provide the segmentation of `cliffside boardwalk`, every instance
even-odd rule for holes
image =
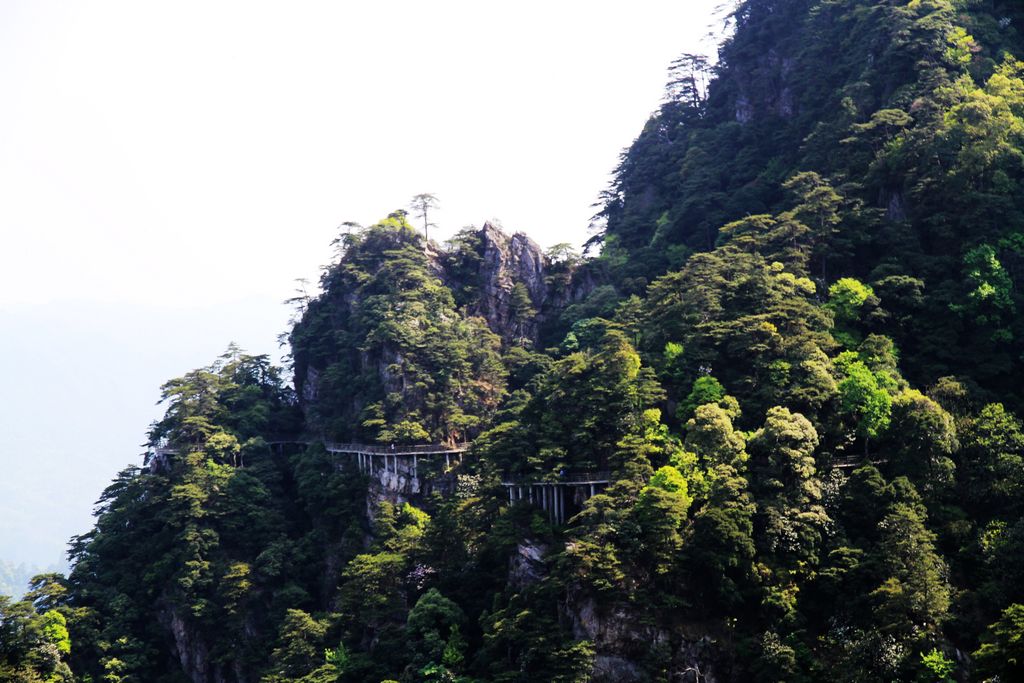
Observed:
[[[445,472],[462,463],[464,455],[472,447],[470,442],[449,446],[440,444],[390,445],[334,442],[326,439],[275,438],[266,441],[268,446],[278,448],[290,445],[306,446],[319,442],[329,454],[352,456],[359,471],[370,476],[383,475],[394,475],[382,481],[387,489],[397,485],[400,460],[410,465],[412,493],[420,492],[419,471],[420,458],[431,458],[444,455],[445,461]],[[540,481],[525,477],[504,476],[501,483],[507,490],[510,504],[526,503],[540,507],[554,524],[564,524],[569,515],[566,510],[579,507],[611,483],[611,473],[606,471],[564,473],[555,481]],[[165,445],[153,446],[151,460],[161,460],[180,451],[177,447]]]
[[[549,519],[556,524],[564,524],[567,518],[567,502],[578,508],[583,503],[608,485],[611,480],[611,473],[606,471],[565,473],[556,481],[539,481],[521,480],[510,477],[503,478],[502,485],[507,489],[510,504],[523,501],[533,505],[538,505],[549,514]],[[570,494],[568,502],[566,493]]]
[[[453,459],[460,464],[462,460],[463,454],[469,450],[471,444],[465,443],[452,446],[437,444],[411,445],[381,445],[354,443],[341,443],[323,439],[319,440],[296,438],[266,439],[266,444],[272,448],[293,445],[309,446],[314,443],[321,443],[326,451],[333,454],[349,455],[357,457],[357,464],[361,472],[372,474],[376,469],[374,463],[377,457],[383,461],[383,470],[398,473],[398,458],[411,458],[413,465],[413,472],[416,477],[419,458],[444,455],[446,470],[451,469]],[[152,454],[158,458],[177,454],[180,449],[167,445],[158,445],[153,447]]]
[[[406,468],[406,476],[411,475],[412,493],[420,493],[419,466],[420,458],[431,458],[444,455],[446,473],[462,463],[464,454],[470,450],[472,444],[468,442],[451,446],[441,444],[389,445],[335,442],[326,439],[318,440],[290,438],[267,440],[267,445],[274,447],[293,445],[307,446],[319,442],[329,454],[352,456],[359,471],[369,476],[388,475],[382,482],[386,489],[398,487],[399,460],[412,465]],[[540,507],[553,523],[561,525],[570,517],[567,510],[580,509],[584,502],[606,488],[611,483],[612,473],[608,471],[563,472],[556,481],[539,481],[529,477],[503,476],[501,484],[507,491],[510,504],[523,503]],[[885,459],[868,460],[858,455],[835,459],[831,467],[841,470],[851,470],[867,464],[885,464]],[[178,453],[178,449],[170,446],[155,446],[152,452],[157,459]]]
[[[445,472],[451,469],[453,460],[461,464],[463,455],[470,447],[469,442],[453,446],[446,446],[437,444],[417,445],[392,445],[388,446],[351,443],[338,443],[324,440],[323,444],[328,453],[355,456],[357,466],[360,472],[372,475],[378,472],[399,475],[399,458],[407,462],[411,461],[411,472],[414,493],[419,491],[419,459],[422,457],[445,456]],[[377,468],[376,463],[379,457],[382,462],[382,468]]]

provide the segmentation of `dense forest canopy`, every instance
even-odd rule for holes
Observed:
[[[444,245],[429,240],[429,194],[415,198],[424,233],[400,209],[370,227],[348,226],[314,296],[301,298],[290,342],[294,386],[265,358],[229,348],[223,358],[164,385],[166,416],[151,427],[148,461],[123,471],[100,498],[95,529],[72,540],[70,575],[42,574],[23,600],[0,599],[0,680],[157,683],[385,681],[1024,681],[1024,398],[1020,386],[1024,331],[1017,312],[1024,299],[1024,5],[1008,0],[743,0],[730,14],[734,29],[714,60],[687,54],[672,64],[665,100],[626,152],[604,196],[589,258],[559,244],[544,253],[524,235],[507,236],[492,225],[462,231]],[[328,445],[342,441],[364,445],[358,459]],[[417,457],[412,447],[428,443],[447,455]]]

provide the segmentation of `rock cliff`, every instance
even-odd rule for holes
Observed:
[[[308,423],[316,431],[331,431],[330,420],[316,409],[325,399],[337,405],[338,386],[359,380],[367,389],[349,394],[346,425],[356,425],[364,419],[363,410],[372,400],[369,395],[400,397],[410,413],[419,410],[421,381],[409,377],[406,371],[420,344],[401,346],[425,324],[410,305],[392,303],[394,322],[384,334],[369,334],[365,321],[368,309],[380,310],[380,303],[363,301],[364,296],[379,297],[379,293],[371,287],[361,290],[367,279],[375,278],[387,266],[386,251],[403,247],[403,237],[398,232],[382,238],[388,241],[357,266],[351,263],[333,267],[324,281],[325,295],[311,302],[292,339],[295,361],[295,386]],[[521,232],[509,234],[490,222],[481,227],[452,250],[443,250],[433,243],[417,242],[415,258],[425,276],[452,292],[457,309],[441,312],[441,307],[428,306],[427,316],[434,315],[439,326],[447,326],[456,312],[467,318],[480,318],[504,345],[538,346],[546,322],[555,321],[566,307],[584,298],[595,287],[593,275],[579,278],[572,263],[552,263],[538,244]],[[397,302],[403,295],[392,293],[387,300]],[[359,277],[351,274],[358,268],[367,268]],[[435,336],[426,343],[444,343]],[[316,341],[303,343],[298,337]]]
[[[524,233],[517,232],[510,236],[490,223],[485,223],[479,234],[480,267],[477,275],[479,284],[479,298],[469,306],[469,313],[486,319],[490,328],[506,342],[518,340],[536,342],[541,319],[536,313],[543,310],[549,298],[549,288],[546,277],[550,264],[540,247]],[[524,294],[529,300],[523,300]]]

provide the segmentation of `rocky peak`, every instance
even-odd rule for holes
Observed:
[[[479,252],[481,259],[479,270],[480,295],[476,302],[470,306],[469,313],[486,318],[491,329],[506,341],[521,339],[536,341],[539,324],[538,312],[542,311],[549,295],[546,275],[550,264],[541,247],[522,232],[516,232],[510,236],[488,221],[479,232],[480,242]],[[528,294],[529,306],[534,314],[525,315],[523,293]]]

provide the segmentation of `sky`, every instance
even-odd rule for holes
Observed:
[[[440,197],[438,238],[492,219],[545,245],[585,242],[595,202],[619,158],[661,100],[667,65],[682,52],[714,52],[718,0],[547,2],[411,1],[345,2],[2,0],[0,4],[0,419],[0,559],[48,566],[61,556],[69,536],[88,530],[93,502],[119,468],[139,463],[147,425],[161,412],[156,404],[161,382],[212,361],[233,340],[251,352],[281,355],[276,338],[286,327],[290,311],[282,304],[302,277],[315,282],[341,222],[371,224],[425,191]]]

